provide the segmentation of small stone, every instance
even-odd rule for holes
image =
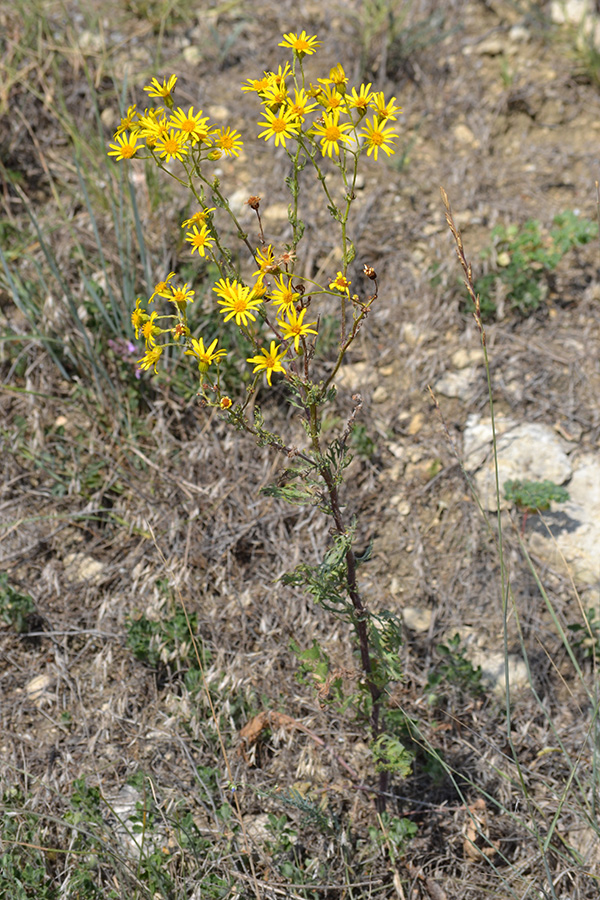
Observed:
[[[417,434],[422,428],[424,423],[424,416],[422,412],[417,412],[412,418],[409,424],[407,429],[407,433],[409,436],[413,436]]]
[[[433,613],[431,609],[408,606],[401,609],[401,614],[405,625],[413,631],[420,633],[425,633],[429,631],[431,624]]]
[[[82,553],[70,553],[64,558],[65,574],[68,579],[73,582],[77,582],[98,583],[105,568],[104,564],[93,558]]]
[[[389,393],[387,389],[380,385],[375,388],[372,397],[372,401],[376,404],[386,402],[389,398]]]
[[[475,347],[473,348],[460,348],[452,355],[451,360],[453,366],[458,369],[463,369],[468,366],[478,364],[484,362],[484,355],[482,347]]]
[[[468,368],[453,372],[446,372],[437,380],[434,386],[435,391],[449,398],[455,398],[465,401],[469,400],[473,393],[474,387],[480,376],[480,372],[474,368]]]
[[[38,701],[50,686],[52,682],[52,678],[47,674],[40,674],[30,680],[25,687],[25,690],[30,699],[34,702]]]
[[[475,138],[473,133],[467,125],[459,123],[454,127],[453,131],[455,139],[461,144],[475,149],[479,148],[480,144],[479,140]]]
[[[182,54],[185,61],[188,65],[196,65],[202,60],[203,56],[201,49],[196,45],[189,45],[183,49]]]

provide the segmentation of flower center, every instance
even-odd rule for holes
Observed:
[[[280,133],[285,131],[287,126],[286,120],[280,117],[276,117],[273,121],[271,126],[274,133]]]

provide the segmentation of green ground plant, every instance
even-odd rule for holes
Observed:
[[[509,480],[504,483],[504,498],[513,503],[523,515],[521,532],[523,535],[528,515],[548,511],[552,502],[563,503],[569,501],[569,494],[566,489],[549,480],[539,482],[524,480]]]
[[[437,706],[449,691],[458,691],[460,697],[469,696],[482,696],[484,692],[482,681],[482,671],[480,666],[474,666],[468,659],[460,635],[457,633],[445,643],[438,644],[436,649],[441,659],[429,673],[425,690],[430,704]]]
[[[550,275],[554,272],[562,258],[573,248],[584,245],[596,238],[598,234],[598,224],[579,216],[570,209],[554,217],[552,229],[545,231],[538,220],[529,219],[521,226],[513,224],[507,226],[498,225],[491,232],[491,244],[481,254],[482,258],[489,261],[490,271],[476,278],[474,284],[475,292],[479,295],[481,315],[486,320],[495,317],[498,305],[498,295],[500,291],[509,309],[525,316],[532,314],[540,307],[548,293]]]
[[[31,618],[36,614],[35,604],[31,596],[17,590],[10,584],[6,573],[0,573],[0,619],[12,628],[19,634],[25,634],[29,630]]]

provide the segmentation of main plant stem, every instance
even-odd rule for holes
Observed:
[[[381,734],[381,699],[383,692],[374,679],[368,632],[368,610],[364,604],[358,588],[356,574],[357,568],[356,555],[350,546],[346,551],[345,556],[347,590],[354,609],[353,621],[358,637],[362,668],[371,700],[370,726],[374,741]],[[311,408],[311,429],[315,456],[319,460],[318,467],[326,487],[332,516],[335,524],[335,530],[341,537],[347,533],[340,506],[338,489],[329,467],[322,459],[319,446],[316,408]],[[379,775],[379,789],[376,802],[378,811],[384,811],[389,780],[389,773],[383,770]]]

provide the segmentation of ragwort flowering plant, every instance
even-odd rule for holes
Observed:
[[[266,491],[291,503],[316,504],[332,521],[332,542],[318,566],[302,565],[284,581],[304,586],[319,603],[347,622],[356,634],[361,670],[352,694],[344,698],[370,725],[379,783],[378,806],[384,807],[389,771],[405,772],[409,755],[389,731],[391,713],[386,704],[389,684],[401,677],[398,658],[400,632],[397,620],[387,610],[375,614],[367,607],[358,587],[357,570],[369,555],[358,556],[353,547],[355,523],[345,521],[339,490],[350,459],[346,445],[362,403],[358,394],[351,417],[337,438],[325,441],[322,432],[323,407],[335,397],[334,379],[378,296],[377,274],[371,266],[364,264],[366,293],[353,293],[348,268],[357,255],[348,231],[360,160],[365,153],[377,161],[394,153],[397,138],[394,126],[401,109],[365,83],[351,89],[341,64],[313,83],[306,80],[305,61],[319,49],[320,41],[304,32],[285,34],[279,46],[291,50],[291,61],[241,85],[261,105],[257,136],[288,154],[292,174],[286,179],[291,194],[289,243],[281,250],[266,241],[260,215],[260,197],[252,196],[246,201],[257,217],[258,247],[241,227],[211,167],[223,156],[237,157],[242,146],[241,134],[229,126],[215,125],[200,109],[175,106],[176,75],[162,81],[155,77],[143,91],[163,104],[140,110],[130,105],[116,132],[108,153],[117,160],[152,157],[159,168],[189,189],[198,210],[181,224],[191,253],[211,261],[221,273],[212,290],[224,322],[240,330],[256,351],[244,361],[252,366],[253,377],[243,398],[230,399],[222,384],[220,364],[228,352],[214,335],[192,335],[188,322],[188,308],[196,299],[194,290],[171,272],[156,286],[147,301],[138,298],[131,318],[136,337],[143,337],[146,348],[139,367],[156,372],[166,346],[177,346],[197,363],[201,403],[222,410],[233,426],[252,435],[259,445],[269,445],[286,454],[290,462],[281,480]],[[296,261],[305,226],[299,216],[300,172],[311,167],[323,191],[327,207],[340,232],[341,256],[324,284],[296,275]],[[264,375],[270,389],[275,378],[286,385],[290,403],[300,409],[307,438],[304,448],[291,447],[284,436],[267,431],[257,398]],[[326,302],[338,309],[339,339],[335,362],[326,376],[316,376],[320,318]],[[215,214],[219,208],[228,215],[255,271],[245,279],[234,263],[235,253],[225,244]],[[318,683],[320,699],[331,698],[332,675],[325,652],[300,651],[305,670],[313,661],[312,676]],[[344,200],[337,201],[329,184],[335,169]],[[149,307],[164,300],[164,312]]]

